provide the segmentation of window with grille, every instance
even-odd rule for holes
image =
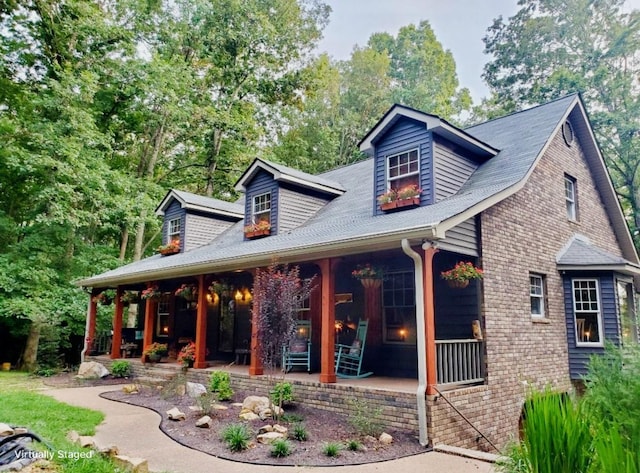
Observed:
[[[253,223],[267,222],[270,223],[271,219],[271,193],[267,193],[258,195],[253,198]]]
[[[537,318],[541,318],[545,317],[545,283],[543,275],[530,274],[530,294],[531,312],[531,316]]]
[[[394,155],[387,156],[387,171],[388,189],[398,190],[409,185],[415,185],[419,187],[419,155],[418,148],[410,151]]]
[[[383,338],[385,343],[416,344],[415,305],[415,296],[414,273],[411,271],[401,271],[397,272],[386,273],[383,283]]]
[[[577,204],[576,183],[575,179],[565,174],[565,196],[567,217],[569,220],[576,221],[577,219]]]
[[[574,310],[574,317],[576,336],[576,346],[593,345],[602,346],[602,324],[598,280],[596,279],[572,279]]]

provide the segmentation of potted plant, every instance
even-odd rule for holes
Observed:
[[[137,303],[139,300],[139,292],[137,291],[124,291],[120,298],[121,302],[126,306],[133,303]]]
[[[441,272],[442,279],[446,280],[451,287],[458,288],[464,288],[468,286],[470,281],[474,279],[483,279],[483,273],[482,269],[476,267],[470,262],[464,262],[460,261],[452,269]]]
[[[262,236],[266,236],[270,234],[271,225],[268,221],[264,220],[259,222],[244,226],[244,233],[246,238],[250,239]]]
[[[190,342],[182,348],[178,354],[177,361],[183,365],[183,367],[188,368],[193,366],[195,360],[196,352],[196,347],[194,342]]]
[[[142,354],[151,362],[159,362],[163,356],[166,356],[168,352],[168,345],[161,343],[155,342],[151,344],[146,346]]]
[[[98,303],[105,306],[109,305],[113,302],[114,296],[115,295],[113,290],[105,290],[93,297],[92,300],[94,303]]]
[[[163,256],[175,254],[180,252],[180,239],[175,239],[168,243],[169,244],[158,246],[157,251]]]
[[[156,300],[160,299],[160,298],[162,294],[159,289],[160,288],[156,285],[153,286],[146,289],[141,292],[140,297],[143,300]]]
[[[397,193],[395,189],[391,189],[377,197],[378,204],[379,204],[382,211],[386,211],[394,209],[397,207]]]
[[[383,269],[368,263],[363,265],[358,265],[352,272],[352,277],[358,279],[364,287],[380,287],[382,281],[383,275]]]
[[[397,191],[397,207],[411,206],[420,205],[420,195],[422,191],[416,184],[412,184],[404,187]]]
[[[196,300],[197,296],[197,287],[193,284],[182,284],[175,292],[175,296],[183,298],[188,301],[192,301]]]

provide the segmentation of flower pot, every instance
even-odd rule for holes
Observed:
[[[158,353],[150,353],[152,354],[147,354],[147,359],[150,361],[148,362],[155,363],[160,362],[162,358],[162,355]]]
[[[180,252],[180,248],[169,248],[160,250],[159,249],[159,253],[163,256],[171,255],[176,254]]]
[[[466,288],[469,284],[469,280],[447,280],[448,285],[452,288],[457,288],[461,289]]]
[[[256,237],[266,236],[270,235],[270,230],[268,229],[263,229],[265,230],[261,230],[249,231],[245,232],[245,237],[249,239],[258,238]]]
[[[394,201],[390,202],[382,203],[380,205],[381,210],[384,211],[389,211],[395,209],[397,206],[397,202],[399,201]]]
[[[360,281],[364,288],[379,288],[381,285],[381,279],[369,278],[364,278],[360,279]]]
[[[419,206],[420,202],[420,197],[411,197],[413,198],[401,199],[397,200],[397,208],[407,207],[409,206],[413,207],[415,206]]]

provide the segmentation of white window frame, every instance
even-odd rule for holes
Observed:
[[[540,313],[538,314],[531,311],[531,317],[537,319],[546,318],[546,311],[545,307],[546,299],[545,283],[545,279],[544,275],[533,273],[529,273],[530,300],[534,299],[538,299],[540,304]],[[533,283],[533,279],[539,280],[539,285]],[[539,288],[539,292],[535,290]]]
[[[271,192],[267,192],[265,193],[259,194],[253,197],[252,202],[252,223],[257,223],[260,221],[257,217],[263,214],[269,214],[268,222],[272,221],[271,220],[271,212],[272,208],[271,203]],[[264,197],[268,197],[268,208],[265,206],[266,202],[259,202],[259,198],[260,199]]]
[[[168,294],[163,294],[157,304],[156,327],[156,336],[160,338],[168,338],[171,330],[169,326],[170,314],[170,299]],[[168,328],[168,332],[163,332],[163,320],[165,321]]]
[[[412,149],[398,153],[390,155],[385,156],[386,162],[386,175],[387,189],[392,189],[392,181],[398,180],[412,176],[418,176],[418,181],[419,181],[420,165],[420,152],[418,147]],[[409,159],[408,164],[412,163],[411,162],[410,157],[414,151],[416,155],[417,170],[409,172],[392,177],[390,175],[391,166],[390,163],[391,159],[398,157],[398,158],[406,154]],[[419,187],[419,182],[417,183]]]
[[[180,217],[169,220],[167,224],[167,238],[169,243],[175,240],[179,240],[181,235],[182,219]]]
[[[599,281],[597,278],[576,278],[571,280],[571,284],[573,307],[574,331],[575,341],[577,347],[603,347],[605,335],[604,332],[602,310],[602,302],[600,294]],[[581,313],[590,314],[595,312],[596,313],[599,336],[599,341],[595,342],[590,342],[580,341],[579,338],[577,322],[578,317]],[[576,292],[576,283],[581,283],[584,282],[593,283],[596,291],[596,296],[597,310],[589,309],[590,310],[577,309]],[[594,302],[592,301],[581,301],[582,303],[587,302]]]
[[[385,280],[383,280],[383,296],[382,303],[383,343],[394,345],[414,345],[417,343],[416,334],[409,333],[409,330],[417,330],[414,325],[405,327],[407,333],[403,335],[398,334],[402,327],[396,327],[395,324],[390,324],[387,318],[387,309],[413,309],[414,316],[406,322],[412,323],[415,319],[416,303],[416,296],[415,281],[413,277],[413,272],[409,270],[399,270],[385,273]],[[404,300],[405,304],[396,304],[395,295],[393,305],[385,305],[385,291],[390,287],[394,290],[402,289],[403,293],[403,299],[407,295],[403,292],[409,291],[413,291],[413,301],[408,301]],[[396,276],[405,278],[409,274],[409,285],[396,286],[394,280]],[[394,328],[390,332],[390,326]]]
[[[571,221],[577,221],[577,190],[576,179],[570,176],[565,174],[564,178],[565,198],[567,217]]]

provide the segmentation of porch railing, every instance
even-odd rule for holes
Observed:
[[[481,341],[473,339],[458,339],[456,340],[436,340],[436,354],[437,382],[439,385],[462,384],[472,384],[484,381],[483,345]]]

